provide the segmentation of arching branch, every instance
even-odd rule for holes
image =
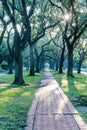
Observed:
[[[63,10],[62,7],[57,4],[53,3],[52,0],[48,0],[52,6],[59,8],[62,12],[63,14],[64,12]]]

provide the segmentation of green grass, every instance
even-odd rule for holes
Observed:
[[[60,86],[64,92],[69,98],[71,100],[75,107],[79,104],[81,106],[85,106],[87,103],[87,75],[81,74],[74,74],[75,78],[67,77],[66,74],[58,74],[58,72],[52,72],[53,75],[60,85]],[[79,111],[80,114],[85,122],[87,123],[87,113],[85,112]]]
[[[26,125],[26,119],[28,111],[31,105],[32,101],[34,98],[36,92],[37,92],[42,75],[42,73],[38,74],[35,75],[37,76],[33,76],[31,77],[27,75],[29,74],[25,73],[24,74],[24,78],[27,84],[27,85],[19,87],[20,86],[15,85],[11,85],[12,81],[13,81],[14,77],[13,75],[8,75],[0,76],[0,130],[24,130],[24,128]]]

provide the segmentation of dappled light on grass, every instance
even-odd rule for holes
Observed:
[[[64,74],[61,75],[57,74],[55,76],[60,85],[64,92],[68,94],[68,96],[71,94],[77,96],[82,95],[82,93],[85,94],[87,94],[87,88],[86,85],[87,87],[86,79],[86,75],[81,74],[81,75],[76,74],[75,77],[75,78],[68,77]]]
[[[5,74],[7,75],[0,76],[0,83],[3,83],[4,85],[4,83],[8,84],[13,82],[14,76],[13,74],[9,75],[10,74]]]
[[[31,93],[27,92],[26,92],[21,95],[26,97],[28,96],[31,96]]]
[[[78,104],[79,98],[82,96],[87,96],[87,75],[82,74],[78,75],[79,74],[75,74],[75,78],[67,77],[66,74],[63,74],[61,75],[57,73],[53,72],[54,76],[58,82],[59,82],[60,86],[64,92],[70,99],[75,106],[79,105]],[[83,118],[86,123],[87,121],[87,113],[86,113],[82,111],[80,111],[80,114]],[[75,99],[75,103],[74,101]]]
[[[85,83],[85,80],[83,83],[79,83],[75,85],[78,90],[80,95],[87,95],[87,83]]]
[[[4,83],[0,84],[0,89],[4,88],[8,88],[6,87],[10,85],[11,84],[4,84],[6,83],[2,84]]]
[[[2,129],[3,130],[15,129],[19,129],[26,125],[26,120],[27,112],[32,102],[32,100],[34,97],[34,95],[36,91],[36,89],[30,89],[32,90],[21,88],[15,88],[17,89],[12,88],[11,90],[7,90],[1,94],[0,103],[0,125]],[[27,93],[26,95],[26,91],[28,91]],[[3,121],[1,121],[2,119],[3,117]]]
[[[11,102],[12,97],[2,97],[4,98],[0,98],[0,104],[4,106],[6,105],[6,102],[7,104],[10,100]]]
[[[85,83],[81,83],[74,81],[74,83],[77,89],[82,90],[86,87],[86,84]]]
[[[20,92],[22,91],[21,88],[10,88],[9,90],[8,86],[6,91],[4,90],[1,94],[4,96],[13,96],[13,98],[16,94],[16,96],[19,95]]]
[[[69,86],[68,85],[67,77],[65,76],[64,75],[61,81],[62,89],[63,87],[64,91],[68,92],[69,90],[69,88],[65,86]]]
[[[20,86],[11,84],[13,80],[13,77],[10,75],[4,76],[0,77],[0,82],[4,81],[5,83],[0,84],[0,129],[3,130],[23,130],[26,125],[26,123],[27,113],[31,105],[32,101],[34,98],[36,92],[37,92],[41,78],[41,75],[43,74],[36,75],[38,76],[32,77],[32,78],[25,73],[24,72],[24,76],[26,83],[27,81],[27,85],[23,86]]]

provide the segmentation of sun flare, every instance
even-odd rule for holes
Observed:
[[[68,21],[70,17],[71,16],[67,13],[66,13],[63,18],[65,20],[63,21]]]

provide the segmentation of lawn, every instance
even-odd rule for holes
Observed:
[[[7,75],[9,74],[2,76],[0,76],[0,130],[24,130],[24,128],[26,125],[26,119],[28,111],[31,105],[32,101],[34,98],[36,92],[37,92],[40,82],[42,75],[42,73],[38,74],[35,75],[37,76],[33,76],[31,77],[27,75],[29,74],[25,73],[24,74],[24,78],[27,84],[28,85],[22,86],[13,85],[10,83],[12,83],[14,76],[12,75]]]
[[[62,74],[58,74],[58,72],[52,72],[53,75],[60,85],[60,86],[64,92],[69,98],[78,111],[80,112],[78,113],[82,116],[83,120],[87,123],[87,111],[78,110],[77,107],[78,109],[78,105],[79,106],[87,107],[87,75],[81,74],[76,74],[76,73],[74,74],[75,78],[68,77],[67,79],[66,73]]]

